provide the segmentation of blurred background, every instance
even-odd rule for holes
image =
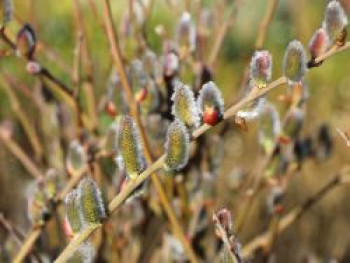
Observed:
[[[350,161],[349,149],[336,130],[350,131],[350,73],[350,52],[346,51],[332,57],[319,67],[309,71],[305,80],[309,89],[309,97],[305,107],[305,118],[299,135],[300,139],[311,138],[315,147],[320,143],[320,127],[327,130],[331,146],[325,157],[320,157],[317,153],[303,162],[290,178],[284,194],[283,205],[285,213],[303,202],[321,188]],[[350,201],[349,186],[344,185],[334,189],[277,237],[268,259],[257,252],[248,259],[254,262],[350,262]],[[202,5],[208,16],[209,31],[201,60],[206,61],[219,32],[230,10],[230,6],[235,6],[232,25],[228,30],[211,71],[214,80],[223,93],[226,108],[238,100],[246,68],[255,49],[256,38],[270,1],[266,0],[214,1],[202,0]],[[240,205],[245,199],[241,191],[248,175],[254,172],[264,154],[259,145],[259,121],[252,121],[247,124],[247,130],[232,122],[224,133],[222,124],[209,132],[213,139],[202,147],[218,147],[216,155],[221,157],[214,179],[210,181],[211,203],[208,210],[205,234],[215,241],[200,240],[199,250],[216,250],[211,246],[220,246],[216,241],[214,230],[211,220],[211,213],[225,207],[232,212],[234,222]],[[39,0],[14,0],[15,19],[6,27],[9,35],[14,36],[24,22],[32,24],[40,43],[37,47],[35,58],[69,87],[74,85],[72,75],[77,37],[72,0],[51,1]],[[99,252],[99,262],[186,262],[180,258],[165,258],[158,255],[169,238],[159,238],[148,247],[147,242],[169,227],[165,216],[154,216],[159,208],[157,193],[147,190],[148,207],[142,215],[142,224],[138,222],[136,210],[143,209],[144,202],[132,208],[128,205],[112,216],[122,230],[130,224],[130,230],[123,230],[123,238],[117,238],[118,256],[110,256],[110,252]],[[282,75],[282,64],[284,51],[290,41],[297,38],[306,47],[315,30],[321,26],[328,0],[276,0],[276,7],[262,47],[270,51],[273,57],[272,81]],[[32,225],[27,214],[28,186],[34,180],[16,157],[0,141],[0,211],[8,221],[24,233],[28,233]],[[27,73],[24,61],[13,55],[0,57],[1,85],[10,85],[27,118],[43,142],[46,154],[50,152],[50,139],[44,129],[48,117],[42,114],[39,102],[35,103],[35,98],[40,89],[40,80]],[[101,20],[96,19],[88,0],[80,1],[92,63],[94,84],[92,89],[97,99],[107,94],[107,87],[113,65],[107,38],[100,24],[104,16],[100,2],[96,1],[97,11]],[[159,57],[163,52],[163,41],[156,29],[161,24],[169,38],[173,38],[181,13],[189,8],[194,20],[199,21],[199,12],[196,7],[199,1],[155,0],[152,11],[144,28],[149,46]],[[43,161],[34,158],[34,153],[21,124],[8,92],[0,87],[0,122],[12,131],[12,138],[43,172],[49,168],[49,156]],[[256,198],[242,228],[236,234],[243,247],[256,236],[267,230],[269,225],[268,209],[269,191],[264,189]],[[53,222],[39,240],[36,248],[50,256],[55,255],[65,246]],[[128,12],[128,1],[111,0],[113,18],[119,35],[123,30],[123,15]],[[133,33],[120,40],[126,62],[138,57],[136,47],[138,41]],[[281,99],[281,95],[288,93],[287,87],[280,87],[267,96],[283,117],[288,107]],[[99,114],[99,134],[105,134],[113,119],[102,109]],[[10,238],[6,230],[0,226],[0,244],[3,254]],[[111,162],[107,162],[102,169],[109,181],[116,173]],[[195,74],[187,74],[185,65],[180,80],[190,84],[195,83]],[[191,210],[197,195],[188,194],[188,204]],[[350,14],[350,1],[342,0],[343,8]],[[213,251],[212,256],[204,255],[201,262],[214,262]],[[107,201],[116,192],[105,188]],[[148,216],[156,220],[144,229]],[[67,149],[67,137],[61,140],[63,149]],[[161,176],[164,183],[169,188],[168,177]],[[191,221],[179,212],[182,222]],[[6,49],[6,44],[1,40],[0,49]],[[176,210],[178,200],[174,197],[173,204]],[[163,151],[155,149],[157,157]]]

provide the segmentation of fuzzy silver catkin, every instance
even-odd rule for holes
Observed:
[[[279,114],[275,106],[271,103],[267,102],[264,108],[263,114],[259,120],[259,142],[267,153],[271,152],[273,150],[276,139],[281,133],[281,123]]]
[[[68,171],[74,174],[78,174],[84,170],[87,163],[87,156],[84,147],[76,140],[75,140],[70,143],[67,156],[66,162]]]
[[[111,124],[107,132],[106,136],[106,140],[104,146],[105,151],[108,152],[117,152],[118,150],[119,145],[118,142],[119,136],[120,124],[121,118],[119,117],[117,117],[115,121]]]
[[[147,85],[147,80],[148,78],[142,63],[139,59],[135,59],[131,62],[130,69],[130,78],[132,86],[133,92],[135,92],[146,87]]]
[[[348,20],[345,12],[341,5],[338,1],[334,0],[333,0],[328,3],[325,13],[325,17],[323,22],[323,26],[325,29],[331,41],[334,42],[340,34],[342,34],[343,29],[347,26],[348,22]]]
[[[314,59],[321,55],[325,53],[328,47],[329,43],[329,38],[327,33],[324,28],[319,28],[314,34],[311,39],[309,43],[309,50],[311,54],[312,59]]]
[[[222,97],[221,91],[218,88],[214,82],[211,81],[205,84],[204,84],[199,93],[197,100],[197,104],[198,110],[201,115],[203,115],[206,107],[213,107],[217,110],[220,115],[224,115],[224,101]]]
[[[157,55],[151,50],[150,49],[146,49],[143,55],[142,60],[143,66],[145,70],[145,71],[149,76],[155,80],[156,80],[162,77],[161,76],[160,63],[159,63]]]
[[[165,165],[167,169],[172,170],[179,170],[183,168],[188,162],[189,156],[189,134],[187,128],[180,120],[176,120],[169,125],[166,139],[165,148],[166,155],[165,160]]]
[[[162,64],[163,68],[162,68],[164,76],[169,77],[176,75],[178,73],[180,65],[179,56],[174,51],[170,51],[165,53],[163,58],[162,59]]]
[[[120,125],[119,138],[119,147],[120,153],[119,164],[123,164],[122,165],[125,171],[131,179],[135,179],[138,175],[140,173],[145,169],[145,159],[143,154],[143,150],[141,144],[139,132],[133,119],[129,116],[124,116],[121,121]]]
[[[191,90],[189,86],[185,85],[180,82],[176,82],[175,89],[172,98],[173,104],[172,109],[172,113],[174,117],[182,121],[186,125],[190,127],[199,127],[199,115],[195,100],[193,91]]]
[[[11,21],[13,14],[13,8],[12,1],[10,0],[1,0],[0,3],[0,16],[1,14],[0,21],[0,28],[4,26],[9,22]]]
[[[264,87],[271,78],[272,70],[272,58],[271,54],[267,51],[265,50],[261,50],[263,51],[256,51],[252,57],[250,65],[250,77],[254,83],[254,85],[256,85],[259,87]]]
[[[299,82],[302,80],[306,73],[307,69],[307,64],[305,51],[303,46],[299,41],[293,40],[295,41],[290,42],[286,50],[284,55],[283,66],[283,71],[284,75],[291,83],[295,82]]]
[[[78,197],[80,201],[81,212],[81,216],[84,226],[88,226],[97,224],[101,223],[101,220],[105,218],[106,214],[104,204],[102,198],[101,193],[96,183],[91,179],[87,178],[82,180],[81,180],[78,186]]]
[[[305,115],[304,111],[302,109],[298,108],[295,108],[287,114],[283,130],[283,134],[288,137],[293,139],[297,137],[302,127]]]
[[[183,12],[180,18],[180,20],[177,26],[176,33],[176,39],[179,46],[186,46],[188,47],[190,51],[194,51],[196,47],[196,29],[194,23],[193,25],[191,14],[188,12]]]
[[[73,254],[67,261],[67,263],[90,263],[94,262],[95,255],[96,253],[95,249],[91,244],[90,242],[85,242],[81,244]]]
[[[78,192],[77,190],[71,190],[66,196],[65,198],[66,216],[70,227],[74,234],[78,233],[81,229],[82,229],[83,225],[81,217],[81,209],[79,197]]]

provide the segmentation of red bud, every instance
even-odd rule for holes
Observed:
[[[117,115],[117,111],[115,105],[112,101],[109,101],[106,106],[106,112],[112,117],[116,117]]]
[[[217,110],[213,107],[206,107],[203,117],[203,122],[207,124],[213,126],[217,124],[219,120],[219,114]]]

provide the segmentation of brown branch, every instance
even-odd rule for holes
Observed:
[[[108,207],[110,212],[110,214],[116,210],[124,203],[127,198],[137,187],[139,185],[161,167],[163,166],[164,159],[164,155],[152,164],[134,180],[130,180],[125,187],[110,203]],[[287,81],[285,77],[282,77],[269,84],[266,88],[253,90],[254,91],[240,101],[232,106],[225,112],[224,116],[224,120],[234,116],[237,111],[258,98],[267,94],[267,93],[283,84]],[[204,133],[212,127],[207,125],[203,125],[193,132],[192,138],[195,139],[202,135]],[[291,220],[291,217],[295,221],[294,217],[290,216],[281,221],[281,226],[285,228]],[[261,238],[259,236],[252,246],[256,247],[256,243],[261,244]],[[308,207],[314,204],[314,202],[309,202]],[[67,253],[64,249],[60,255]],[[76,248],[79,244],[76,243]],[[85,240],[81,240],[82,243]]]
[[[20,102],[15,93],[6,80],[3,76],[0,76],[0,80],[1,80],[3,84],[2,87],[5,92],[10,100],[11,108],[21,124],[27,136],[30,143],[35,154],[36,160],[41,160],[43,156],[43,152],[42,145],[33,125],[30,122],[28,118],[22,108]]]
[[[274,15],[276,11],[278,4],[278,0],[269,0],[267,10],[264,17],[259,26],[259,29],[255,44],[255,49],[261,49],[263,46],[266,39],[266,38],[270,23],[271,23]]]
[[[235,16],[237,12],[238,7],[236,3],[232,6],[228,12],[228,18],[224,21],[222,25],[221,25],[216,37],[215,36],[215,41],[213,45],[212,49],[209,54],[210,54],[208,60],[207,65],[208,63],[208,67],[212,69],[217,58],[225,37],[228,31],[232,26],[234,21]]]
[[[87,111],[91,119],[91,124],[94,129],[97,129],[98,125],[98,118],[96,106],[96,101],[94,92],[93,81],[93,65],[90,54],[89,49],[87,38],[86,28],[85,27],[83,13],[82,13],[80,0],[73,0],[73,6],[76,26],[77,30],[77,34],[79,46],[78,51],[79,57],[79,61],[76,61],[76,66],[80,65],[80,60],[81,58],[85,67],[86,80],[82,83],[78,83],[83,85],[82,86],[84,94],[86,98]],[[78,73],[80,74],[81,69]]]
[[[290,211],[289,213],[282,217],[278,224],[277,231],[278,234],[282,233],[285,230],[304,215],[309,209],[315,205],[323,198],[332,190],[337,186],[341,185],[347,181],[345,177],[349,174],[349,167],[347,167],[340,172],[340,173],[336,175],[323,187],[313,195],[304,202],[295,208]],[[259,235],[254,238],[243,247],[243,258],[247,259],[258,249],[263,247],[267,245],[270,236],[268,231],[264,233]]]
[[[337,128],[337,131],[340,136],[344,141],[345,142],[347,147],[349,148],[350,146],[350,139],[348,133],[343,131],[339,128]]]
[[[32,177],[38,180],[42,180],[44,177],[43,173],[41,171],[37,166],[26,154],[21,148],[11,137],[11,135],[7,134],[9,132],[2,127],[0,127],[0,139],[3,144],[16,158],[23,166],[29,173]]]

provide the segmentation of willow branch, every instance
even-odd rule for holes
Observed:
[[[94,231],[102,226],[101,224],[96,224],[85,229],[78,235],[74,237],[66,248],[65,251],[65,253],[61,253],[59,257],[53,262],[57,263],[63,263],[67,261],[72,254],[80,244],[90,236]]]
[[[255,44],[255,49],[261,49],[266,39],[266,38],[270,23],[271,23],[274,15],[276,11],[278,4],[278,0],[269,0],[267,10],[264,17],[259,26],[259,29]]]
[[[156,171],[162,167],[164,163],[164,155],[152,164],[142,173],[141,173],[137,179],[129,181],[124,189],[109,203],[108,208],[110,214],[117,210],[125,201],[128,197],[137,187],[139,185],[149,177]],[[258,98],[265,95],[269,92],[287,82],[286,77],[282,77],[270,83],[265,89],[257,89],[237,103],[231,106],[224,114],[224,121],[234,116],[237,112],[239,110]],[[317,202],[320,198],[316,199],[318,200],[308,202],[297,208],[281,220],[279,224],[279,232],[283,231],[288,226],[298,218],[309,208]],[[254,240],[246,247],[245,253],[249,252],[265,243],[260,240],[267,239],[271,236],[265,233]],[[192,138],[195,139],[197,138],[209,130],[212,127],[205,124],[193,132]],[[319,192],[314,196],[322,196],[329,191],[329,185]],[[333,53],[331,54],[335,54],[338,52],[328,51]],[[76,248],[81,244],[76,243]],[[66,253],[64,249],[62,253]],[[350,49],[350,45],[345,45],[349,47]],[[328,58],[333,55],[329,55]],[[81,240],[82,243],[84,240]]]
[[[280,234],[296,221],[301,218],[301,216],[317,203],[335,188],[335,187],[347,182],[346,177],[349,173],[349,166],[342,171],[338,174],[333,177],[328,183],[317,192],[309,198],[303,203],[293,209],[280,220],[277,227],[277,234]],[[260,235],[259,235],[249,242],[243,247],[243,257],[246,258],[250,257],[256,250],[263,247],[268,244],[270,236],[269,232],[266,232]]]
[[[222,45],[225,37],[229,29],[232,27],[234,20],[235,15],[237,11],[237,7],[235,3],[235,6],[231,7],[231,8],[228,13],[228,18],[224,21],[222,26],[220,26],[220,28],[215,39],[212,49],[209,54],[208,65],[209,68],[212,68],[217,58]]]
[[[26,134],[34,152],[37,160],[41,160],[41,159],[43,155],[43,151],[41,143],[39,138],[32,124],[33,123],[30,123],[28,118],[25,114],[17,97],[15,93],[6,80],[1,75],[0,78],[2,81],[2,86],[10,101],[11,107],[14,113],[18,119],[22,126]]]
[[[49,219],[42,224],[37,226],[34,226],[26,238],[19,252],[16,256],[14,260],[14,262],[22,262],[26,256],[30,252],[34,245],[36,241],[39,237],[44,229]],[[87,168],[85,168],[78,174],[74,174],[70,179],[64,188],[58,193],[57,194],[53,200],[54,204],[54,209],[58,209],[57,208],[62,202],[68,192],[77,185],[82,178],[85,174]]]
[[[5,128],[0,128],[0,139],[3,144],[17,159],[29,173],[32,177],[38,180],[40,180],[44,178],[44,176],[40,169],[37,166],[26,154],[21,148],[11,137],[6,134],[8,132],[3,129]]]
[[[44,80],[53,93],[60,95],[60,98],[68,104],[72,109],[75,114],[78,126],[82,128],[84,124],[91,129],[91,125],[88,118],[84,114],[82,111],[81,106],[78,99],[74,95],[72,90],[70,89],[62,82],[51,73],[46,67],[40,66],[41,68],[37,75],[42,79],[40,80]],[[15,42],[11,40],[5,32],[3,27],[0,31],[0,38],[4,40],[14,52],[17,48]]]
[[[77,34],[79,46],[78,52],[79,56],[79,61],[76,62],[80,65],[80,58],[85,66],[86,81],[82,82],[82,89],[86,98],[87,111],[91,119],[91,124],[95,130],[98,126],[98,119],[96,107],[96,102],[93,85],[93,66],[92,61],[90,55],[88,43],[87,38],[86,28],[85,27],[83,13],[82,13],[80,0],[74,0],[73,2],[75,21],[77,29]]]
[[[33,247],[33,245],[39,237],[42,231],[43,227],[44,226],[40,226],[31,230],[23,244],[19,252],[16,256],[13,261],[15,263],[19,263],[23,262],[23,261],[27,255],[32,249]]]

